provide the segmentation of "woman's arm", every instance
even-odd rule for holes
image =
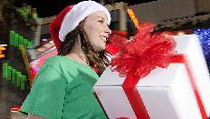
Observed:
[[[44,119],[46,118],[42,118],[34,115],[28,114],[30,115],[26,118],[29,119]]]

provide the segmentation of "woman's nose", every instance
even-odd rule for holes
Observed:
[[[106,25],[105,28],[105,32],[108,33],[109,36],[111,33],[111,31],[108,25]]]

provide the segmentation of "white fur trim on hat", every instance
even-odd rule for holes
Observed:
[[[80,2],[74,6],[73,7],[65,16],[63,21],[61,25],[61,27],[59,33],[59,38],[61,42],[63,42],[65,38],[68,33],[75,29],[78,24],[89,15],[95,12],[99,11],[103,11],[106,15],[108,19],[108,24],[110,24],[111,20],[111,16],[109,12],[105,7],[98,3],[94,1],[82,1],[84,2]]]

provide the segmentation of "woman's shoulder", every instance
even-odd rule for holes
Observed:
[[[73,68],[77,69],[80,68],[88,68],[89,66],[83,64],[73,60],[65,56],[53,56],[49,58],[45,61],[45,63],[43,64],[53,66],[53,67],[57,67],[57,66],[70,68],[71,66],[71,70]]]
[[[78,74],[79,71],[93,73],[95,73],[89,66],[82,64],[67,57],[63,56],[53,56],[49,58],[45,61],[45,62],[43,66],[46,67],[52,67],[50,68],[54,69],[58,71],[58,73],[62,73],[63,74],[64,72],[74,74]]]
[[[59,66],[60,62],[61,62],[59,57],[57,56],[53,56],[47,59],[39,70],[36,76],[36,79],[45,79],[45,81],[54,80],[60,79],[61,75],[62,77],[61,72],[62,74],[61,70],[61,67]]]
[[[48,64],[49,65],[50,64],[54,64],[59,63],[61,59],[60,56],[52,56],[50,57],[46,60],[44,64]]]
[[[64,56],[53,56],[49,58],[48,58],[44,63],[42,67],[52,67],[50,68],[57,70],[60,74],[61,69],[63,71],[69,71],[73,72],[79,69],[87,68],[89,66],[86,66],[86,67],[81,64],[74,61]]]
[[[47,60],[46,59],[44,63],[39,70],[39,73],[44,72],[46,71],[47,68],[47,73],[48,72],[53,71],[53,70],[59,73],[61,72],[59,72],[60,66],[60,65],[62,61],[59,60],[61,60],[59,56],[53,56],[49,57]]]
[[[57,70],[57,68],[65,66],[65,62],[63,56],[52,56],[46,60],[43,65],[44,66],[49,66],[53,68],[56,68]]]

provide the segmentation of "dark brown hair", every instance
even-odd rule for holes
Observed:
[[[74,30],[67,34],[66,38],[65,38],[64,42],[62,42],[58,52],[58,55],[64,56],[68,54],[72,49],[75,43],[78,38],[78,34],[81,38],[81,47],[84,53],[87,57],[89,62],[89,65],[90,67],[98,69],[98,74],[100,75],[105,69],[108,64],[108,59],[106,57],[106,52],[104,51],[99,52],[95,52],[93,48],[83,27],[84,27],[85,20],[83,20]]]

